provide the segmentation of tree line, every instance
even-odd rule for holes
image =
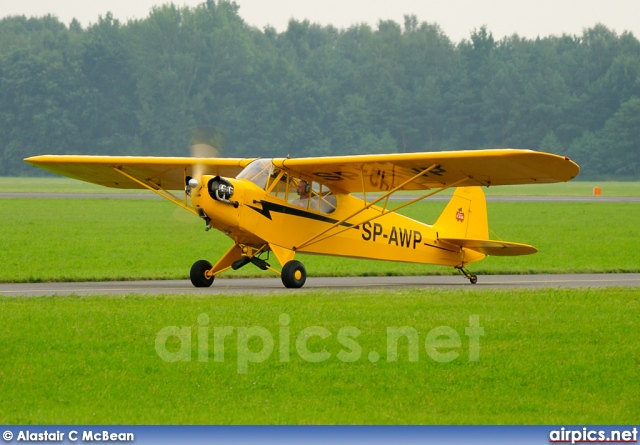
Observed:
[[[217,127],[225,134],[223,156],[307,156],[497,148],[528,148],[567,155],[582,166],[581,179],[640,180],[640,42],[629,32],[618,34],[599,24],[578,34],[527,39],[514,35],[497,41],[485,26],[472,31],[469,38],[455,43],[434,23],[421,22],[414,16],[406,16],[403,23],[382,20],[374,27],[364,24],[339,29],[291,19],[285,32],[251,27],[243,21],[238,5],[228,0],[209,0],[196,7],[180,7],[170,4],[152,8],[147,18],[122,23],[108,14],[84,29],[76,20],[66,26],[55,17],[11,17],[0,20],[0,176],[34,175],[39,172],[22,162],[23,157],[47,153],[178,156],[189,155],[189,142],[207,132],[194,132],[193,128]]]

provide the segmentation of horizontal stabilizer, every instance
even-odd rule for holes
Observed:
[[[501,256],[517,256],[537,253],[537,249],[530,245],[508,242],[497,240],[488,240],[456,238],[439,238],[439,240],[450,244],[482,253],[486,255]]]

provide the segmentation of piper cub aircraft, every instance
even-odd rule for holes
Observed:
[[[146,188],[166,198],[203,219],[207,230],[213,227],[230,237],[234,244],[214,265],[206,260],[195,261],[190,271],[191,282],[197,287],[210,287],[216,276],[229,268],[238,269],[250,263],[261,269],[279,274],[285,287],[298,289],[304,285],[307,275],[304,265],[295,258],[298,253],[317,254],[451,266],[457,269],[475,285],[478,279],[465,268],[488,255],[507,256],[532,254],[538,251],[533,246],[499,240],[489,239],[486,203],[482,187],[516,184],[540,184],[569,181],[579,173],[578,165],[565,157],[527,150],[505,149],[484,150],[326,157],[255,159],[230,158],[77,156],[67,155],[45,155],[24,159],[30,164],[61,175],[105,186],[125,189]],[[396,213],[402,208],[453,187],[457,188],[447,206],[432,226]],[[417,195],[390,209],[391,198],[400,191],[410,191]],[[271,253],[281,269],[272,267]]]

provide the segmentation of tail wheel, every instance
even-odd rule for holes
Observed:
[[[195,287],[209,287],[213,284],[214,280],[214,276],[209,274],[209,272],[213,267],[211,263],[206,260],[199,260],[192,265],[190,272],[190,279],[192,283]]]
[[[478,279],[476,275],[471,273],[462,266],[456,266],[455,268],[470,281],[471,284],[476,284]]]
[[[306,270],[303,264],[299,261],[295,260],[291,260],[284,265],[282,269],[281,276],[282,281],[285,287],[290,288],[301,288],[305,284],[306,278]]]

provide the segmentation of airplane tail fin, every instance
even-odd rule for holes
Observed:
[[[463,265],[480,260],[487,255],[506,256],[512,256],[530,254],[537,252],[536,248],[529,245],[489,239],[488,220],[486,205],[486,199],[481,187],[459,187],[434,225],[439,242],[444,242],[464,249]]]
[[[439,239],[444,238],[463,238],[488,239],[488,220],[486,206],[486,199],[481,187],[458,187],[455,191],[453,196],[444,210],[434,225],[438,232]]]

